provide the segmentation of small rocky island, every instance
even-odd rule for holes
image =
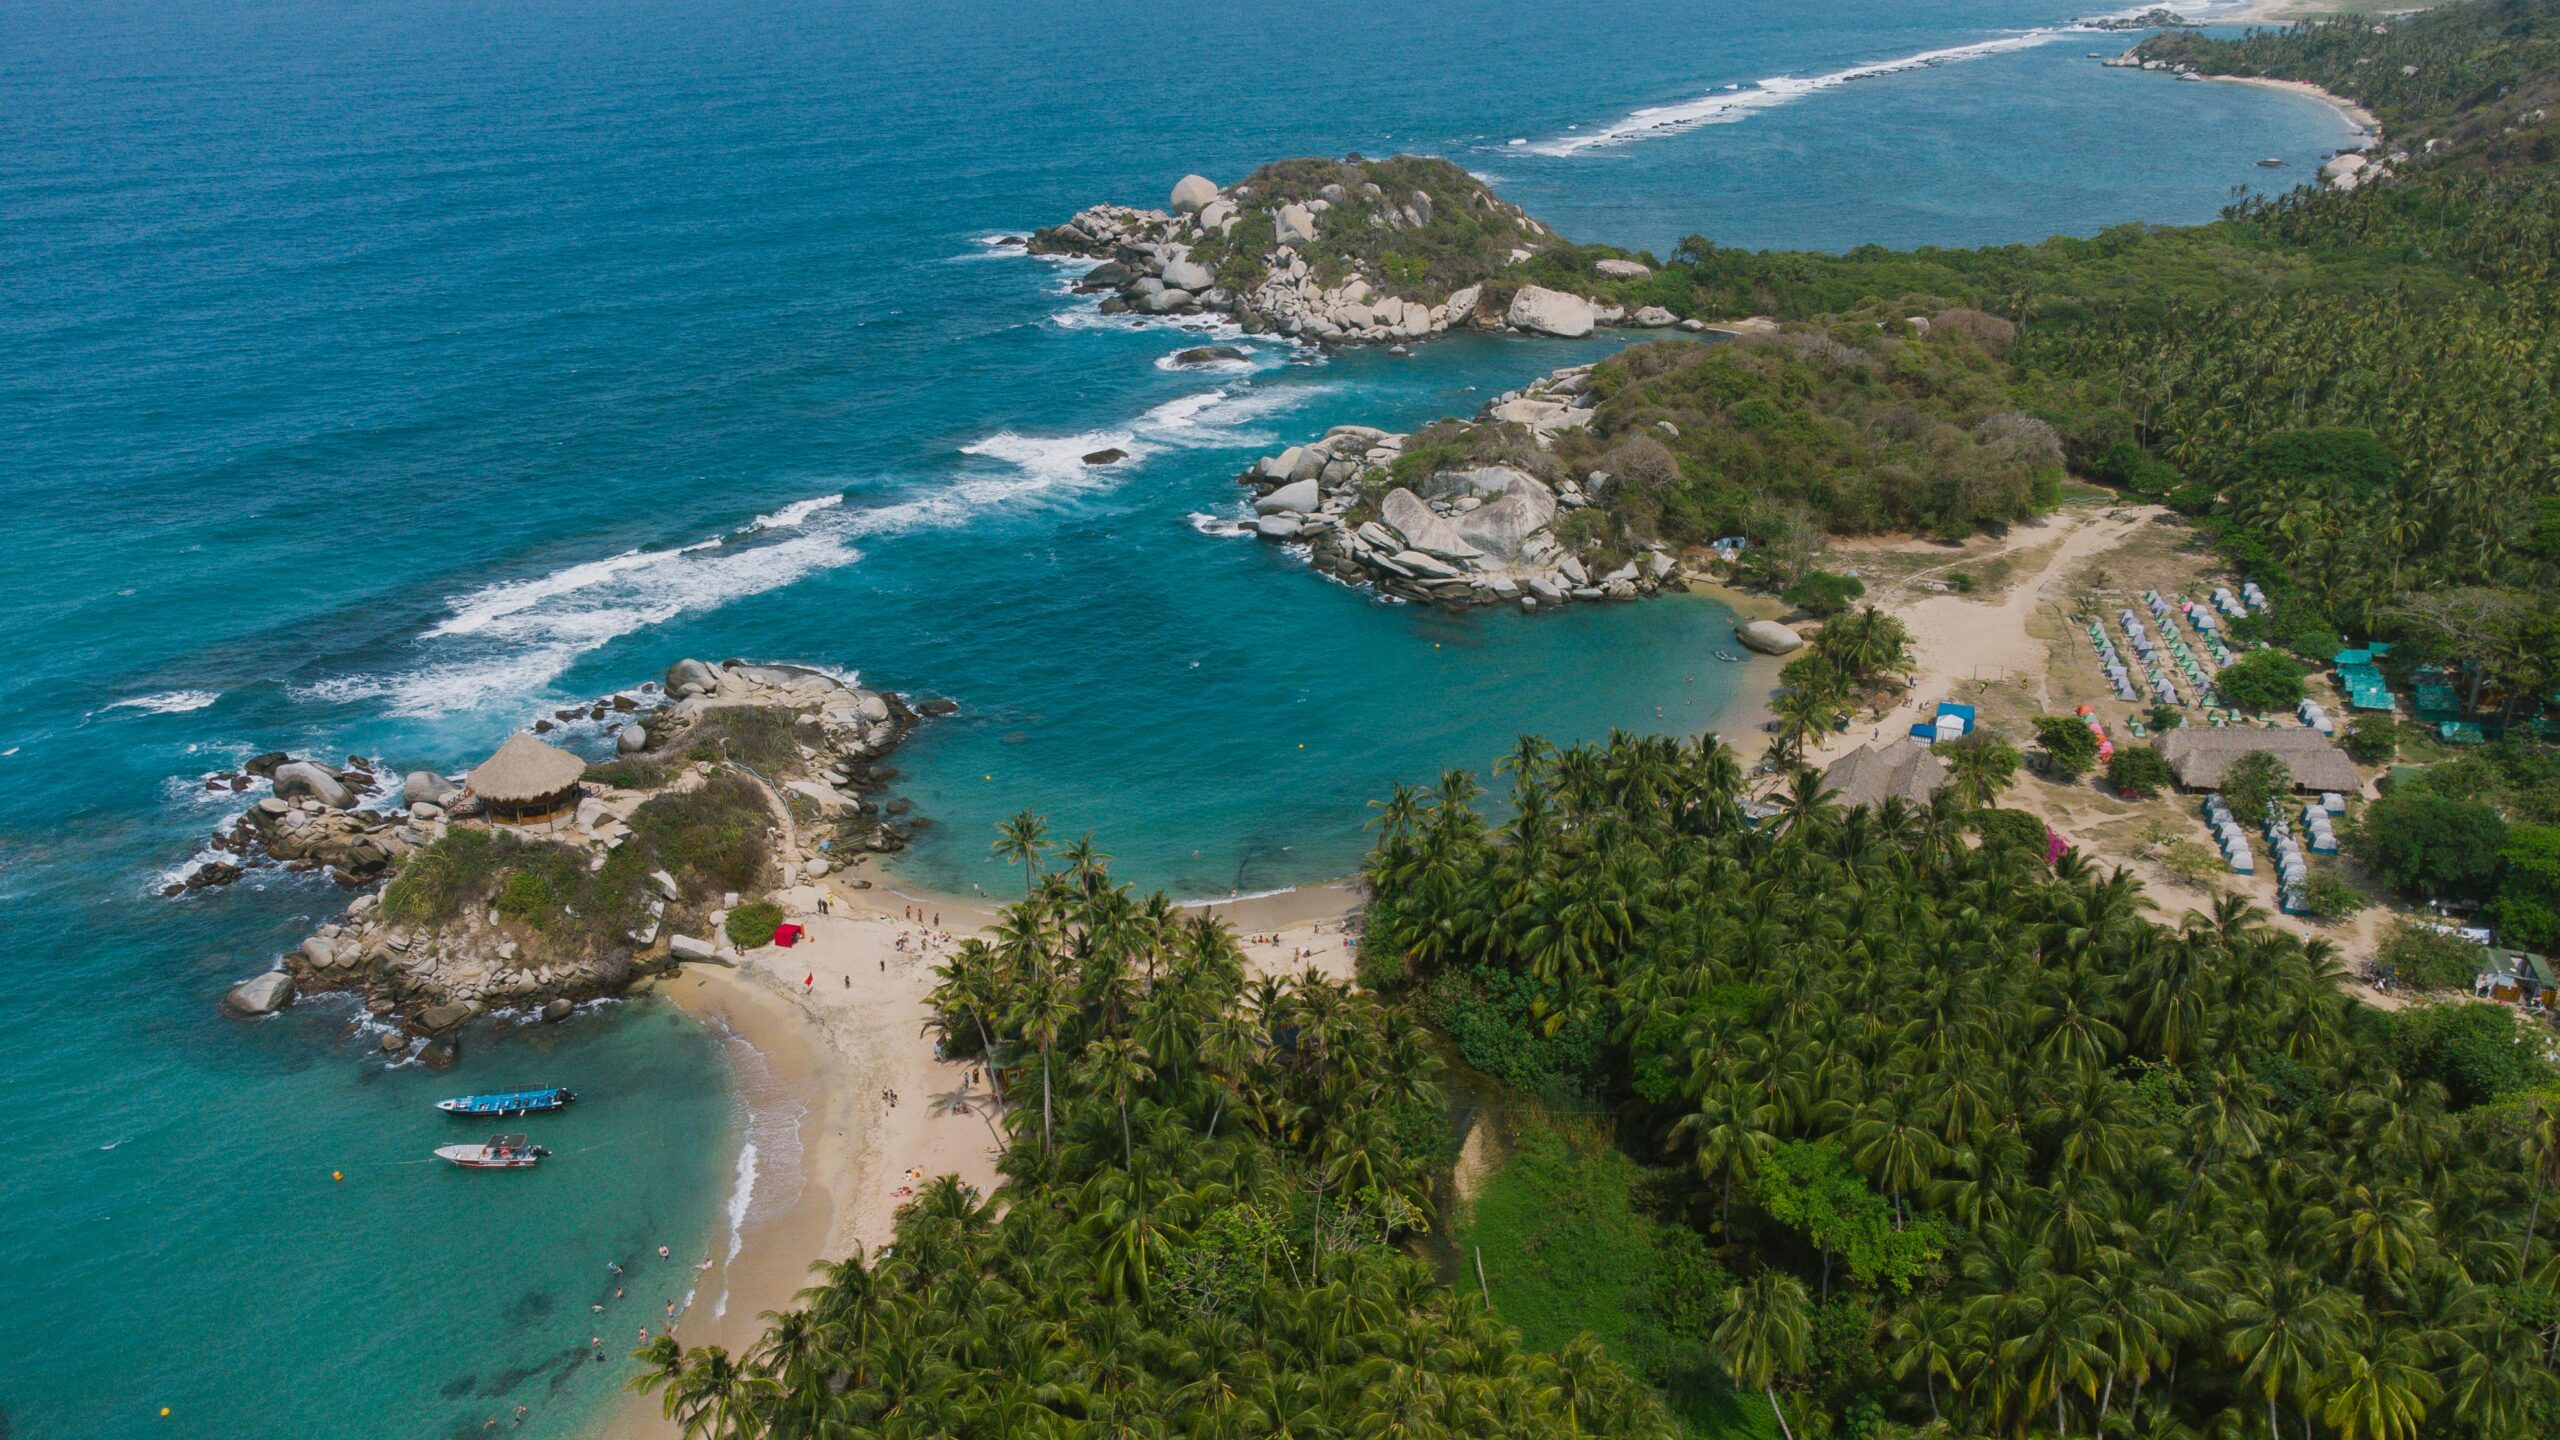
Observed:
[[[273,766],[274,793],[261,798],[215,842],[245,862],[323,868],[363,894],[268,971],[233,986],[223,1004],[236,1015],[266,1015],[313,991],[359,992],[372,1015],[391,1021],[381,1045],[398,1050],[502,1007],[557,1020],[582,999],[628,992],[679,962],[734,962],[738,947],[771,932],[767,897],[814,880],[859,855],[901,849],[914,825],[902,801],[881,801],[882,762],[924,714],[949,713],[950,701],[912,708],[900,698],[803,667],[682,660],[655,683],[573,713],[613,715],[613,759],[596,765],[523,732],[462,778],[419,771],[402,780],[395,809],[365,809],[348,773],[285,758]]]
[[[1593,414],[1592,365],[1562,368],[1489,404],[1474,422],[1443,421],[1411,436],[1357,426],[1337,426],[1320,439],[1264,458],[1240,478],[1256,490],[1254,532],[1268,540],[1303,544],[1318,570],[1409,600],[1450,606],[1513,603],[1532,610],[1580,601],[1634,599],[1684,581],[1681,564],[1661,542],[1634,540],[1607,503],[1616,476],[1599,468],[1570,473],[1553,450],[1556,435],[1588,425]]]
[[[1611,294],[1653,276],[1653,266],[1612,250],[1575,246],[1447,160],[1407,156],[1370,161],[1356,155],[1341,160],[1297,159],[1268,164],[1228,188],[1193,174],[1174,185],[1166,211],[1102,203],[1024,241],[1034,255],[1088,257],[1101,262],[1078,283],[1086,293],[1107,293],[1105,312],[1173,316],[1225,313],[1250,333],[1278,334],[1326,345],[1410,343],[1463,327],[1579,338],[1599,326],[1671,327],[1681,319],[1664,304],[1627,303]]]

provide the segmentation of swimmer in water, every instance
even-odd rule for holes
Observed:
[[[665,1245],[661,1245],[658,1249],[658,1253],[663,1260],[669,1258],[671,1253],[669,1247]]]

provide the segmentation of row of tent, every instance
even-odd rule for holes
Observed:
[[[2335,722],[2319,702],[2307,697],[2297,704],[2297,713],[2305,725],[2314,729],[2324,736],[2334,737],[2336,730]]]
[[[2126,701],[2138,700],[2139,695],[2133,683],[2131,671],[2097,621],[2086,621],[2086,630],[2105,674],[2118,699]],[[2165,699],[2158,695],[2159,686],[2164,683],[2155,673],[2152,677],[2155,699],[2164,704],[2178,704],[2173,689]]]
[[[2308,912],[2307,885],[2309,874],[2306,854],[2274,801],[2270,801],[2265,833],[2275,856],[2279,879],[2279,907],[2287,914],[2302,914]]]
[[[2332,814],[2323,804],[2305,803],[2302,813],[2303,826],[2311,853],[2333,855],[2339,852],[2338,842],[2335,834]]]
[[[2254,873],[2254,863],[2245,831],[2237,822],[2227,803],[2218,792],[2206,796],[2203,806],[2205,818],[2226,861],[2233,872],[2246,875]]]

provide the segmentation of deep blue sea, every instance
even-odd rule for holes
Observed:
[[[324,883],[278,876],[174,903],[153,893],[236,802],[198,777],[270,747],[461,769],[551,704],[648,679],[681,654],[820,662],[964,706],[903,753],[904,789],[936,824],[902,866],[918,883],[958,889],[987,874],[992,821],[1024,806],[1099,837],[1127,877],[1200,896],[1335,876],[1355,863],[1367,799],[1455,764],[1483,768],[1515,733],[1708,728],[1733,691],[1711,602],[1449,617],[1378,604],[1216,528],[1252,455],[1346,421],[1415,425],[1609,346],[1477,339],[1320,361],[1257,342],[1251,364],[1204,375],[1162,363],[1197,334],[1101,320],[1052,267],[986,245],[1101,199],[1157,204],[1186,170],[1228,181],[1287,154],[1418,151],[1457,158],[1570,235],[1666,252],[1685,234],[1743,247],[1995,243],[2210,216],[2234,187],[2304,176],[2346,133],[2328,109],[2284,95],[2100,69],[2128,37],[2058,33],[2070,0],[1151,4],[361,0],[0,2],[0,955],[0,1436],[458,1437],[524,1403],[529,1436],[585,1431],[627,1369],[617,1353],[731,1219],[737,1119],[718,1038],[649,1003],[602,1007],[553,1030],[473,1035],[455,1075],[386,1066],[338,1001],[253,1026],[219,1018],[215,998],[341,902]],[[532,1176],[470,1176],[415,1162],[447,1135],[423,1102],[454,1089],[563,1080],[594,1097],[546,1129],[561,1158]],[[614,1259],[636,1266],[642,1296],[596,1321]],[[1135,458],[1105,471],[1077,459],[1107,443]]]

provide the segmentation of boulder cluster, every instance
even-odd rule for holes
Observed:
[[[208,791],[250,792],[263,780],[270,792],[210,836],[206,845],[217,854],[162,887],[162,895],[172,897],[230,884],[252,870],[274,864],[290,871],[327,871],[342,884],[358,886],[380,878],[421,840],[397,813],[362,808],[382,787],[369,760],[349,755],[343,768],[273,751],[251,759],[236,773],[216,773],[203,779]]]
[[[1265,539],[1303,544],[1318,570],[1410,600],[1450,606],[1510,603],[1532,610],[1583,601],[1636,599],[1682,580],[1678,561],[1659,543],[1636,546],[1630,556],[1609,561],[1602,539],[1568,540],[1557,528],[1563,515],[1603,504],[1611,479],[1604,471],[1553,485],[1511,464],[1455,465],[1399,483],[1394,471],[1411,437],[1361,426],[1339,426],[1319,440],[1262,459],[1241,478],[1256,490],[1254,532]],[[1559,371],[1488,406],[1485,418],[1520,423],[1536,438],[1589,422],[1588,365]]]

